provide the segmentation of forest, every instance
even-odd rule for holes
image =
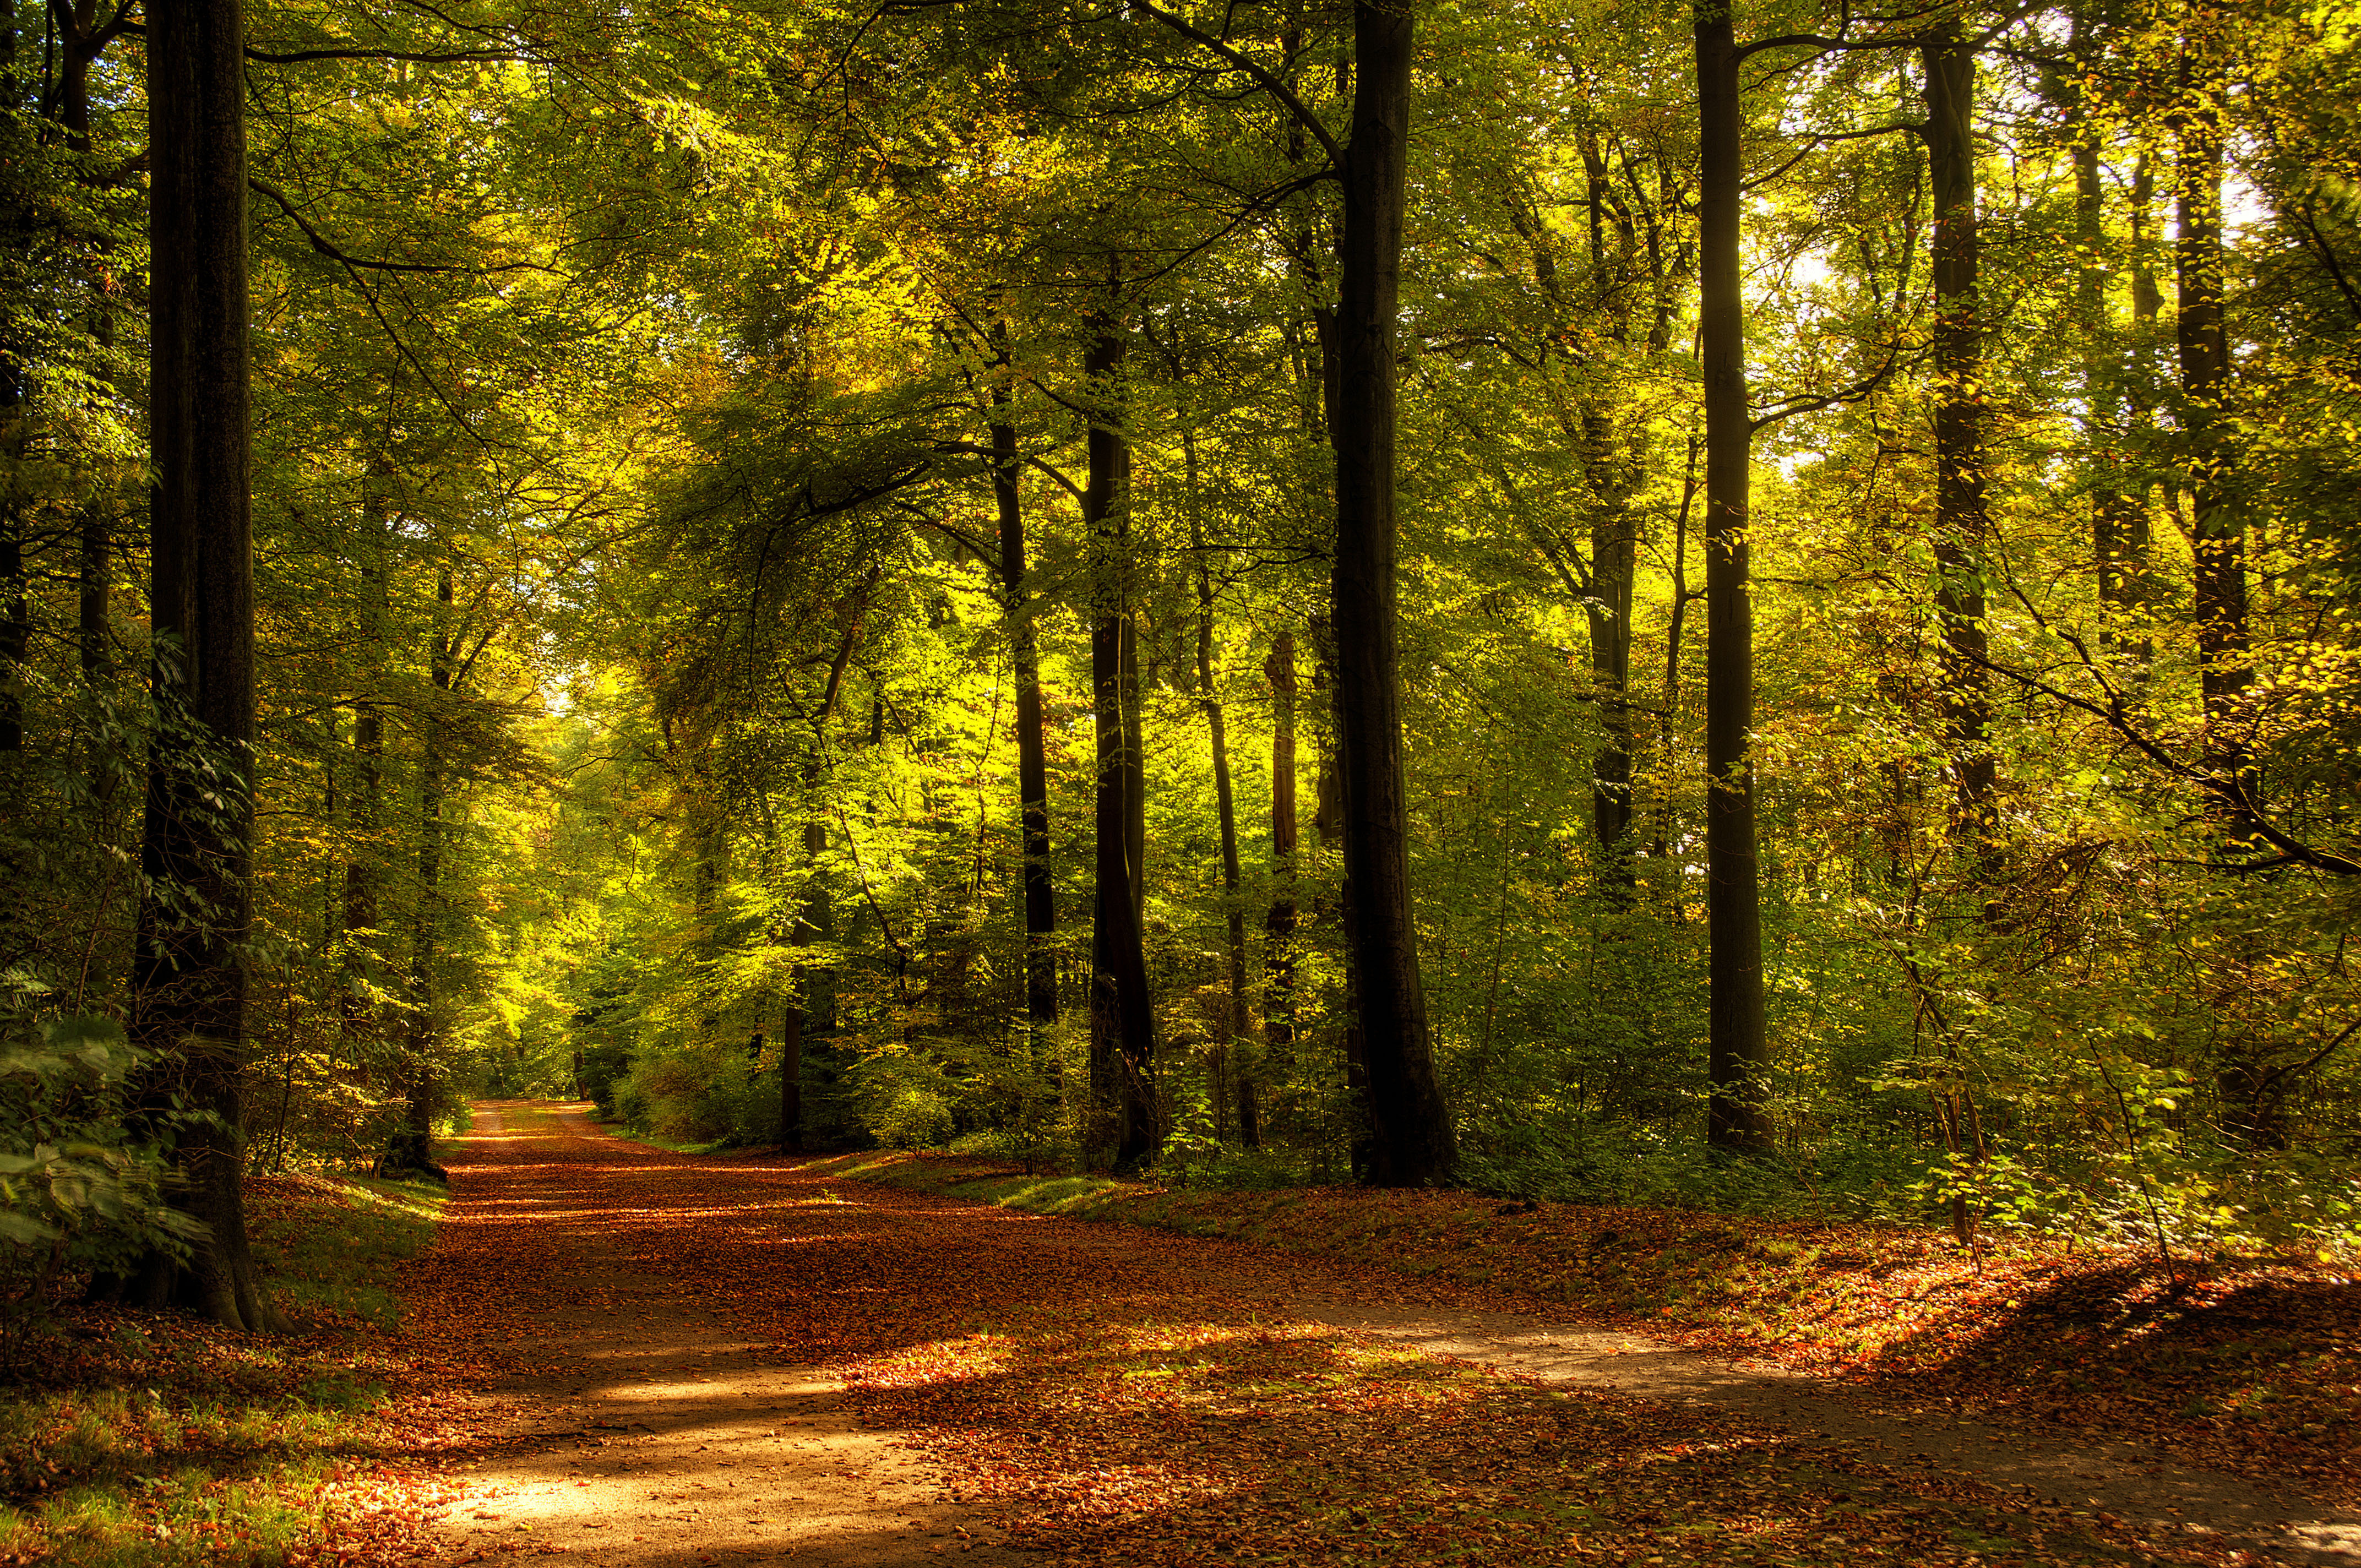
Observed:
[[[246,1249],[245,1179],[311,1168],[416,1172],[472,1097],[574,1098],[664,1147],[922,1148],[1213,1190],[1337,1184],[1873,1220],[2145,1252],[2350,1258],[2361,1245],[2361,11],[2342,0],[1844,1],[680,0],[660,6],[496,0],[0,0],[0,1244],[10,1299],[181,1302],[234,1327],[274,1321]]]

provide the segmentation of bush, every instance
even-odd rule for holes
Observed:
[[[0,1245],[1,1271],[19,1304],[46,1305],[51,1284],[67,1269],[114,1267],[158,1247],[184,1256],[203,1226],[166,1205],[167,1159],[157,1143],[129,1132],[125,1119],[129,1080],[148,1057],[130,1045],[119,1023],[96,1017],[35,1018],[25,1004],[38,996],[38,989],[18,979],[5,1036],[0,1036]]]

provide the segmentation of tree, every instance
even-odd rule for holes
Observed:
[[[1699,213],[1699,333],[1706,421],[1704,502],[1708,630],[1706,719],[1708,919],[1710,935],[1710,1143],[1750,1154],[1768,1148],[1772,1131],[1763,1102],[1769,1056],[1764,1013],[1755,804],[1751,738],[1754,716],[1753,620],[1750,589],[1749,497],[1752,418],[1748,400],[1741,256],[1743,178],[1740,62],[1729,0],[1697,0],[1695,17],[1700,133]]]
[[[1330,435],[1335,455],[1337,525],[1332,589],[1339,774],[1345,826],[1345,899],[1373,1137],[1369,1180],[1376,1186],[1430,1186],[1448,1180],[1455,1157],[1455,1137],[1436,1070],[1419,963],[1409,874],[1407,782],[1402,759],[1397,604],[1398,543],[1395,480],[1397,324],[1415,19],[1410,6],[1358,0],[1355,7],[1355,93],[1351,135],[1343,157],[1344,210],[1338,243],[1339,302],[1335,328],[1338,395]]]
[[[152,1304],[170,1294],[227,1327],[263,1330],[273,1319],[259,1292],[247,1235],[241,1172],[247,1020],[243,945],[250,920],[255,749],[243,11],[239,0],[193,0],[152,13],[147,40],[152,138],[150,440],[155,471],[150,534],[156,723],[147,792],[139,951],[134,974],[137,1040],[173,1066],[174,1086],[195,1113],[180,1135],[175,1155],[189,1179],[189,1208],[209,1229],[175,1286],[164,1259],[152,1260],[137,1291]]]

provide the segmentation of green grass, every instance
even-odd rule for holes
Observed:
[[[312,1176],[256,1180],[251,1198],[254,1253],[274,1304],[299,1325],[286,1336],[239,1336],[181,1316],[98,1308],[76,1310],[29,1328],[23,1356],[0,1387],[0,1564],[53,1563],[61,1568],[252,1568],[280,1563],[325,1533],[344,1475],[381,1457],[388,1442],[379,1413],[401,1363],[390,1340],[398,1323],[397,1269],[433,1237],[440,1188]]]
[[[602,1124],[607,1133],[619,1139],[673,1153],[694,1156],[705,1156],[722,1152],[737,1146],[727,1138],[701,1142],[670,1139],[651,1132],[632,1130],[623,1124]]]

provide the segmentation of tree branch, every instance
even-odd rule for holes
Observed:
[[[1284,82],[1234,46],[1199,29],[1175,15],[1164,11],[1144,0],[1133,0],[1140,11],[1227,60],[1235,69],[1250,76],[1264,90],[1279,101],[1322,145],[1333,166],[1342,169],[1345,154],[1323,123]]]
[[[541,263],[517,262],[490,267],[477,267],[376,260],[354,257],[329,240],[305,219],[289,197],[269,181],[250,174],[247,181],[250,189],[270,199],[301,230],[315,252],[346,268],[395,273],[447,274],[483,276],[514,270],[555,271]]]

